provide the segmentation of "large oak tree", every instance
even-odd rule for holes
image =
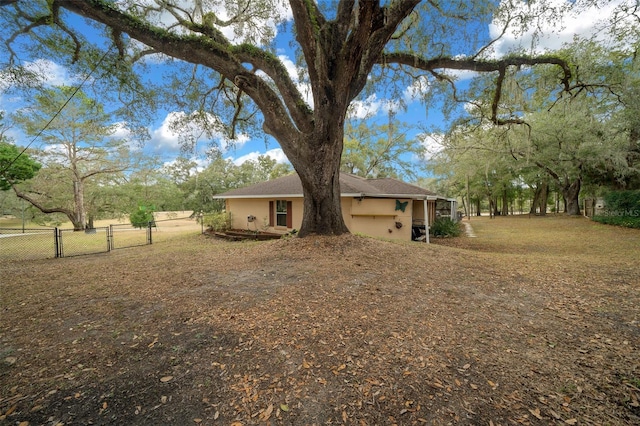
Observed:
[[[311,234],[340,234],[348,231],[342,218],[338,175],[343,145],[345,117],[350,104],[370,84],[387,89],[399,83],[428,82],[430,92],[439,85],[453,89],[455,81],[445,70],[466,70],[493,75],[491,120],[498,125],[515,119],[498,113],[505,75],[536,64],[551,64],[558,67],[555,83],[567,91],[571,86],[570,67],[561,59],[548,55],[535,57],[521,54],[497,56],[492,51],[496,41],[506,33],[508,27],[535,28],[538,16],[530,8],[518,13],[506,2],[484,1],[456,2],[407,0],[377,1],[343,0],[317,3],[309,0],[291,0],[285,5],[282,1],[256,0],[219,1],[195,0],[189,2],[173,0],[124,1],[92,0],[0,0],[3,13],[11,12],[12,18],[6,20],[5,32],[9,46],[25,33],[33,35],[43,44],[67,53],[79,63],[95,63],[99,54],[73,23],[73,14],[82,16],[109,36],[121,59],[116,67],[110,60],[103,63],[113,67],[110,76],[127,77],[124,64],[152,54],[194,66],[192,72],[182,74],[204,114],[219,113],[218,108],[230,111],[226,124],[232,126],[258,116],[265,132],[277,140],[301,179],[304,193],[304,212],[300,236]],[[302,72],[298,77],[290,75],[271,42],[275,27],[260,25],[266,21],[288,25],[288,20],[278,15],[281,10],[292,15],[294,39]],[[484,30],[492,20],[497,26],[496,36],[488,36]],[[123,83],[121,78],[121,88],[128,88],[131,96],[140,86]],[[302,87],[309,87],[310,99],[306,99]],[[187,101],[189,96],[176,96],[178,103]],[[146,70],[154,66],[154,62],[146,62]],[[451,90],[448,95],[455,98],[458,92]]]
[[[58,213],[64,214],[72,223],[75,230],[84,230],[91,218],[88,214],[88,203],[85,197],[89,185],[107,176],[114,176],[132,168],[134,161],[128,146],[128,140],[115,136],[118,126],[109,123],[109,114],[104,111],[102,105],[78,91],[62,111],[56,115],[60,106],[68,99],[75,90],[67,86],[46,89],[34,97],[31,107],[20,111],[13,116],[14,121],[20,125],[29,136],[38,136],[43,142],[43,148],[33,153],[44,166],[34,179],[18,184],[12,181],[11,186],[18,197],[24,199],[45,214]]]

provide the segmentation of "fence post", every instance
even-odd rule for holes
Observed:
[[[151,221],[148,222],[147,233],[147,238],[148,244],[152,244],[152,226],[153,222]]]
[[[61,245],[59,240],[60,236],[59,235],[59,231],[57,227],[55,227],[54,230],[54,242],[55,258],[60,258],[62,253],[61,252]]]

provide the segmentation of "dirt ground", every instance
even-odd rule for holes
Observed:
[[[476,237],[435,240],[434,244],[394,243],[354,236],[299,238],[262,242],[228,242],[201,235],[101,255],[0,264],[0,425],[235,425],[392,425],[640,425],[640,232],[594,224],[586,219],[526,218],[471,219]]]

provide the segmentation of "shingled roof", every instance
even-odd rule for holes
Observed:
[[[369,179],[341,172],[340,181],[341,195],[351,197],[381,197],[429,199],[446,199],[426,189],[391,178]],[[276,196],[292,198],[303,197],[302,183],[296,173],[243,188],[236,189],[213,196],[217,199],[238,198],[272,198]]]

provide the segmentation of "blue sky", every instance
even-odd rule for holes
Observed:
[[[569,42],[576,35],[588,36],[599,30],[601,19],[610,15],[614,7],[623,1],[615,1],[603,8],[588,8],[576,16],[566,18],[558,22],[549,17],[547,28],[541,28],[548,36],[539,39],[534,51],[538,52],[561,47],[562,43]],[[408,109],[396,113],[397,120],[417,127],[408,134],[428,146],[431,151],[437,150],[438,135],[421,135],[418,126],[441,125],[443,120],[442,115],[437,105],[428,110],[420,101],[420,92],[423,88],[415,85],[406,87],[403,94]],[[189,113],[189,111],[164,111],[158,112],[148,129],[151,139],[144,148],[146,152],[160,155],[163,162],[170,162],[180,154],[179,136],[170,129],[171,118]],[[239,163],[265,154],[285,163],[286,158],[273,138],[257,138],[253,139],[241,134],[229,150],[224,151],[224,157]],[[397,99],[387,99],[379,92],[363,100],[354,102],[352,106],[352,117],[366,118],[381,123],[387,123],[389,108],[392,108]],[[44,70],[49,85],[76,85],[80,81],[77,77],[70,74],[69,70],[51,58],[35,58],[24,56],[23,64]],[[516,29],[507,29],[499,42],[494,45],[494,55],[501,56],[515,46],[532,47],[532,33],[517,34]],[[298,73],[289,45],[290,34],[283,34],[281,26],[277,38],[279,56],[293,77]],[[10,112],[22,107],[25,100],[19,96],[10,96],[0,91],[0,110]],[[208,138],[200,138],[194,157],[203,166],[207,164],[203,152],[212,139]],[[14,129],[8,133],[20,144],[24,145],[30,140]],[[483,29],[488,37],[494,37],[499,31],[499,26],[493,23]],[[474,75],[463,72],[455,74],[462,84]],[[229,144],[222,135],[214,135],[213,140],[223,146]],[[553,4],[559,7],[567,3],[563,0],[550,0]],[[518,7],[526,8],[525,2],[515,2]],[[5,53],[0,53],[0,62],[4,60]],[[303,92],[305,84],[298,82]],[[90,31],[90,27],[82,27],[84,31]],[[7,88],[0,83],[0,90]]]

